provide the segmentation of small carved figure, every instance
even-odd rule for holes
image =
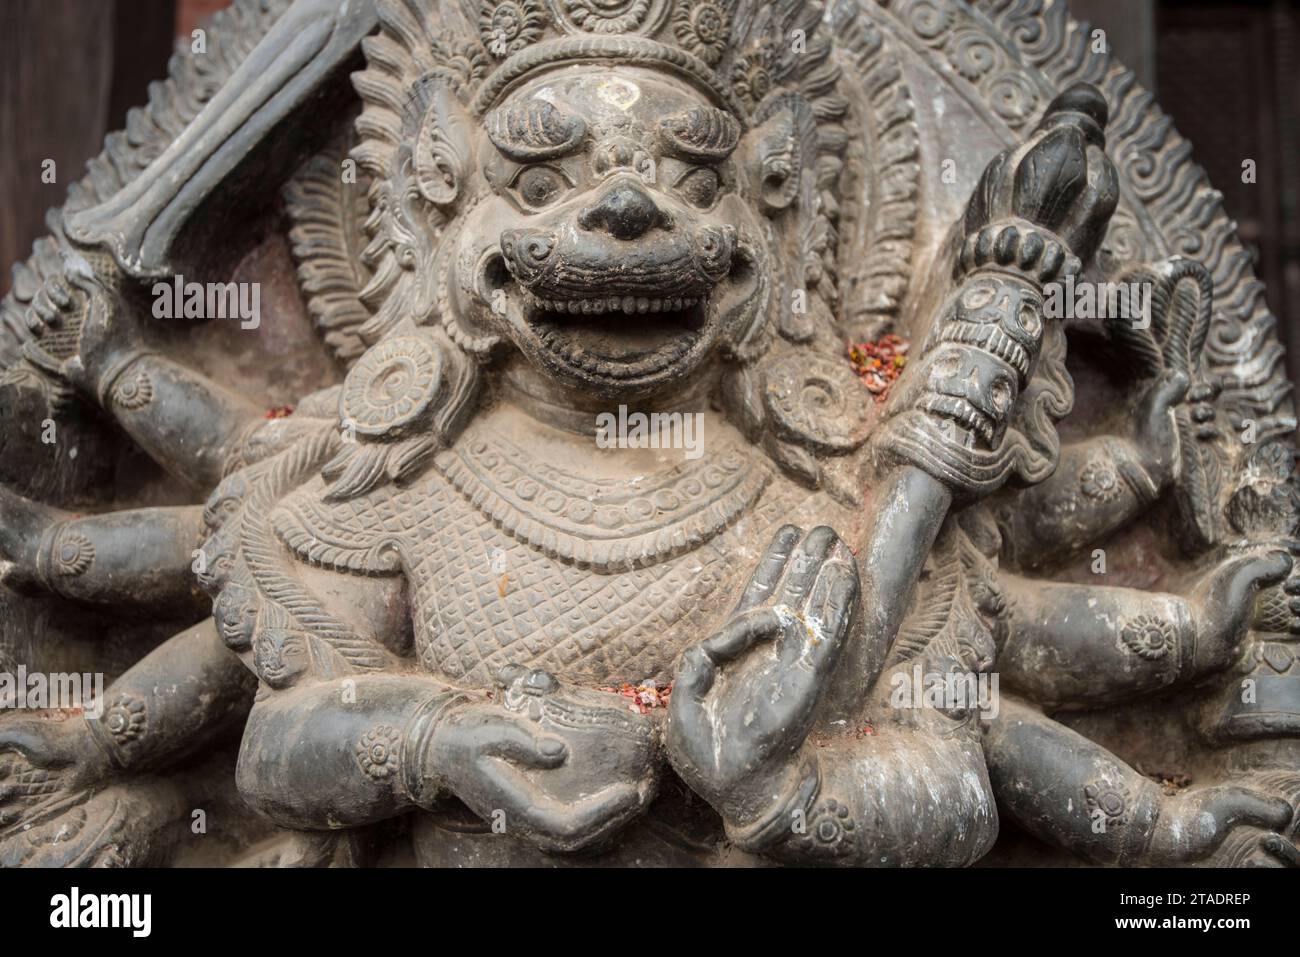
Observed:
[[[402,817],[414,859],[431,865],[608,862],[969,866],[992,852],[1006,818],[1057,853],[1106,864],[1296,863],[1298,684],[1290,549],[1298,510],[1287,446],[1240,455],[1221,426],[1271,402],[1264,439],[1295,427],[1283,402],[1244,360],[1235,382],[1214,373],[1212,267],[1177,255],[1133,259],[1123,285],[1149,293],[1149,310],[1071,326],[1044,306],[1060,284],[1104,281],[1144,172],[1116,166],[1107,133],[1132,134],[1126,89],[1091,73],[1042,81],[1019,64],[996,77],[960,50],[1021,35],[1010,22],[991,40],[965,5],[886,4],[659,0],[377,0],[352,6],[297,0],[270,26],[248,62],[285,64],[279,80],[235,66],[225,88],[265,95],[213,98],[186,130],[225,129],[242,154],[298,105],[291,81],[318,85],[359,43],[367,66],[353,77],[361,111],[297,171],[286,192],[305,295],[344,374],[270,419],[240,389],[180,360],[141,307],[140,282],[184,260],[189,213],[236,167],[216,138],[181,135],[120,189],[69,211],[1,385],[68,407],[95,407],[132,443],[207,502],[73,514],[0,484],[0,546],[7,589],[198,618],[196,584],[212,615],[164,641],[111,682],[101,716],[0,713],[0,863],[144,863],[168,859],[167,830],[205,779],[185,771],[200,748],[237,737],[238,765],[227,769],[243,801],[280,829],[279,863],[359,862],[372,825]],[[913,43],[917,68],[995,101],[1007,148],[983,152],[958,205],[918,207],[920,140],[894,42]],[[1171,794],[1137,765],[1151,749],[1124,739],[1104,716],[1150,709],[1172,723],[1180,695],[1191,703],[1178,731],[1202,759],[1188,789]],[[1170,527],[1158,574],[1121,587],[1063,570],[1155,514]],[[1076,398],[1066,354],[1082,341],[1126,376],[1121,408],[1057,435]],[[886,332],[912,342],[882,402],[855,375],[844,344]],[[916,671],[952,688],[997,677],[1004,692],[994,708],[948,699],[900,706],[892,693]],[[598,422],[621,409],[643,415],[647,433],[612,450]],[[294,63],[293,31],[319,40],[320,61]],[[699,444],[667,448],[686,416]],[[340,190],[336,169],[346,159],[363,179]],[[1259,686],[1249,705],[1234,698],[1237,677]],[[600,689],[652,686],[646,702]]]

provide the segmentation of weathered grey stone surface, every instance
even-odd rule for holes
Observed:
[[[1218,199],[1149,95],[1057,3],[745,0],[239,0],[89,167],[1,305],[0,663],[5,673],[106,672],[109,686],[84,708],[0,711],[0,862],[7,864],[799,864],[960,866],[983,862],[1294,865],[1300,719],[1292,404],[1271,319]],[[230,316],[189,298],[186,283],[226,283]]]

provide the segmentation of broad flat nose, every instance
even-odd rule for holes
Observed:
[[[578,218],[578,224],[582,229],[603,231],[620,240],[631,240],[639,238],[656,226],[666,226],[667,220],[664,214],[649,195],[636,184],[624,181],[617,184],[604,193],[597,203],[582,210]]]

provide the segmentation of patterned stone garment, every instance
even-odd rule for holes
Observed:
[[[636,865],[1296,864],[1300,717],[1292,402],[1270,313],[1219,197],[1151,98],[1055,0],[352,0],[239,0],[213,24],[204,56],[182,53],[58,209],[0,308],[0,666],[108,674],[102,710],[0,713],[0,864]],[[189,841],[181,824],[194,806],[220,810],[221,841]],[[157,298],[190,283],[207,296],[182,323]],[[258,316],[212,311],[257,302]]]

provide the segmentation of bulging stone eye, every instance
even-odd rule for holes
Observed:
[[[1026,302],[1021,304],[1018,316],[1020,325],[1030,337],[1037,338],[1042,329],[1042,325],[1038,310],[1033,303]]]
[[[558,171],[548,166],[533,166],[523,170],[517,178],[514,185],[515,191],[526,206],[536,209],[551,205],[567,188],[567,183]]]
[[[677,184],[678,191],[689,203],[699,208],[707,208],[712,206],[717,197],[719,189],[719,182],[717,173],[713,170],[705,168],[697,168],[686,174]]]
[[[968,310],[974,310],[981,309],[991,304],[996,296],[998,288],[992,281],[981,281],[973,284],[962,294],[961,303]]]
[[[931,368],[931,374],[933,378],[943,380],[949,379],[956,376],[960,372],[962,363],[960,356],[952,352],[948,352],[935,360]]]
[[[999,413],[1004,413],[1010,406],[1014,397],[1014,390],[1010,381],[1004,377],[998,377],[991,386],[990,397],[994,409]]]

